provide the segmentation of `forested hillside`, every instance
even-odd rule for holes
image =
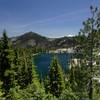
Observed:
[[[31,32],[27,32],[29,33],[26,33],[20,36],[12,37],[11,40],[12,41],[14,46],[16,47],[27,48],[35,46],[39,47],[50,48],[56,48],[54,49],[58,48],[62,48],[67,47],[65,48],[75,46],[77,44],[77,40],[76,42],[75,37],[68,37],[54,38],[50,38],[42,36],[37,33]]]

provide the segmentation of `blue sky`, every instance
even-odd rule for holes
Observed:
[[[9,36],[17,36],[26,32],[31,31],[39,33],[42,35],[50,37],[58,37],[62,36],[73,35],[77,34],[82,26],[82,22],[90,16],[90,12],[89,9],[90,5],[95,5],[98,7],[100,7],[100,0],[0,0],[0,36],[5,28]]]

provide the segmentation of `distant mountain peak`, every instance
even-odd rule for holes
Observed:
[[[67,47],[71,46],[75,44],[75,39],[74,41],[73,37],[68,37],[54,38],[50,38],[43,36],[40,35],[40,34],[30,31],[31,32],[27,32],[23,34],[20,36],[19,36],[12,38],[14,46],[17,47],[23,47],[23,48],[35,46],[42,47],[48,47],[53,48],[51,47],[56,48]]]

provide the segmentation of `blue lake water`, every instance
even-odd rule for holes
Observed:
[[[59,63],[62,67],[65,73],[67,71],[69,64],[69,62],[71,55],[72,54],[64,53],[53,54],[47,53],[41,53],[33,57],[34,59],[34,63],[37,68],[37,69],[39,73],[40,77],[44,77],[47,73],[48,75],[48,73],[50,66],[51,61],[53,56],[56,55],[58,57]]]

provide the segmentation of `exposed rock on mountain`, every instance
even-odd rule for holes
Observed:
[[[30,32],[23,34],[23,35],[11,38],[11,40],[12,40],[15,47],[23,47],[23,48],[35,46],[43,47],[56,48],[66,47],[70,47],[74,46],[76,42],[75,41],[74,37],[68,37],[54,38],[49,38],[42,36],[37,33],[31,32]]]

